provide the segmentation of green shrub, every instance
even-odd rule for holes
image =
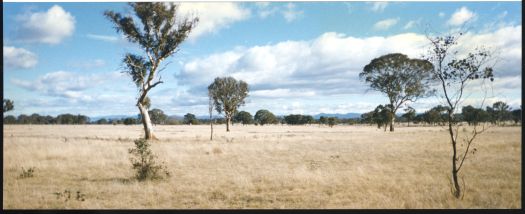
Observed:
[[[129,149],[129,153],[133,156],[130,159],[132,163],[132,167],[136,172],[136,178],[140,181],[148,179],[158,179],[163,177],[159,173],[163,171],[166,176],[170,176],[166,166],[162,164],[156,164],[156,156],[151,152],[150,145],[147,140],[142,138],[134,141],[136,147]]]

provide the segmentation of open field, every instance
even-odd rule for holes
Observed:
[[[130,167],[128,148],[133,148],[133,140],[143,135],[142,126],[84,125],[67,126],[53,125],[4,125],[3,150],[3,208],[239,208],[521,208],[521,127],[493,127],[480,136],[476,144],[477,153],[468,160],[460,173],[466,183],[466,194],[462,200],[456,200],[450,193],[449,179],[451,166],[451,146],[444,129],[440,127],[397,127],[394,133],[384,132],[372,126],[337,126],[333,128],[316,126],[233,126],[231,133],[225,133],[225,126],[214,126],[215,134],[214,142],[209,142],[209,126],[155,126],[156,134],[161,140],[151,144],[160,161],[165,161],[172,176],[166,180],[137,182]],[[73,196],[68,200],[52,193],[68,190],[74,195],[79,191],[85,201],[77,200]],[[35,167],[34,177],[19,178],[23,168]]]

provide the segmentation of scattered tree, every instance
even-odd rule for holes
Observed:
[[[165,124],[167,120],[168,116],[161,110],[156,108],[149,111],[148,112],[151,117],[151,119],[152,123],[156,125],[157,124]]]
[[[195,125],[197,125],[199,123],[195,115],[194,115],[190,113],[186,113],[188,114],[184,115],[184,124]]]
[[[234,77],[225,77],[223,78],[217,77],[212,84],[210,84],[208,88],[209,94],[213,98],[214,102],[215,109],[219,114],[224,113],[226,121],[226,129],[228,133],[230,131],[229,126],[234,113],[237,111],[237,108],[245,104],[244,100],[248,95],[248,84],[241,80],[237,81]]]
[[[406,113],[402,115],[402,117],[407,119],[407,124],[408,128],[410,126],[410,122],[416,117],[416,113],[415,109],[409,106],[408,107],[404,109],[405,112]]]
[[[369,64],[364,67],[363,71],[358,75],[368,83],[369,83],[371,88],[386,94],[389,99],[391,108],[390,108],[390,131],[394,131],[394,126],[395,113],[400,106],[408,101],[415,102],[417,98],[426,95],[427,89],[427,85],[425,82],[430,74],[430,72],[433,68],[433,66],[428,60],[414,59],[409,59],[406,55],[398,53],[394,53],[392,54],[388,54],[372,60]]]
[[[249,124],[253,124],[253,121],[254,123],[253,117],[250,113],[245,111],[241,111],[241,112],[236,113],[234,117],[234,121],[239,122],[240,122],[244,125]]]
[[[10,111],[14,109],[14,102],[11,100],[7,99],[3,99],[3,111],[4,113]]]
[[[338,121],[336,117],[329,117],[328,119],[327,117],[327,122],[330,128],[332,128]]]
[[[276,124],[279,122],[275,116],[274,114],[267,110],[263,109],[257,111],[254,117],[255,122],[260,125],[271,124]]]
[[[516,125],[518,122],[522,122],[522,110],[520,105],[520,109],[516,109],[511,112],[512,118],[512,119]]]
[[[149,99],[147,99],[147,93],[153,88],[159,84],[163,83],[160,76],[156,79],[157,74],[166,67],[159,69],[159,67],[164,60],[175,53],[178,49],[179,45],[185,40],[197,22],[197,18],[191,20],[187,18],[180,19],[177,17],[178,5],[172,3],[160,2],[133,2],[128,4],[130,5],[136,17],[125,15],[111,11],[107,11],[103,14],[115,25],[116,32],[122,32],[130,42],[138,44],[141,49],[145,52],[143,56],[130,53],[126,54],[123,60],[126,68],[126,72],[131,76],[139,91],[138,98],[136,104],[142,116],[142,121],[144,128],[146,140],[156,139],[148,112]],[[140,24],[135,22],[134,20],[140,20]]]
[[[468,53],[463,57],[453,48],[457,45],[458,39],[464,33],[460,32],[459,35],[439,36],[427,36],[431,46],[426,59],[433,63],[432,78],[439,86],[441,91],[440,96],[445,104],[446,108],[446,121],[451,142],[452,148],[452,165],[453,195],[458,199],[461,195],[461,188],[458,179],[458,175],[471,148],[476,136],[485,130],[485,126],[479,131],[475,125],[470,136],[466,136],[462,138],[458,138],[459,134],[459,127],[454,114],[464,97],[464,90],[468,83],[477,79],[489,79],[493,82],[493,71],[492,67],[487,65],[491,58],[490,52],[480,49],[476,49],[475,51]],[[458,139],[462,139],[466,148],[462,152],[458,151]]]

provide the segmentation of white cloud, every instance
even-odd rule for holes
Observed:
[[[278,12],[278,8],[276,7],[270,7],[270,3],[268,2],[255,2],[255,4],[257,8],[257,13],[259,16],[259,17],[263,19],[268,17]]]
[[[388,2],[375,2],[371,3],[372,5],[371,10],[375,12],[383,12],[387,6],[388,4]]]
[[[372,59],[388,53],[401,52],[412,58],[420,57],[426,50],[428,43],[424,35],[412,33],[407,33],[384,37],[372,37],[358,38],[329,31],[312,40],[304,41],[285,41],[269,45],[238,48],[228,51],[194,59],[184,63],[181,71],[176,77],[179,86],[188,88],[187,93],[200,98],[205,105],[206,87],[218,76],[229,76],[246,81],[250,87],[250,98],[254,104],[247,104],[247,108],[258,108],[267,107],[271,109],[278,109],[287,115],[292,108],[282,109],[282,104],[273,106],[260,103],[271,100],[289,104],[293,99],[305,103],[302,107],[306,113],[316,112],[323,106],[319,103],[307,104],[323,98],[335,96],[359,96],[369,88],[358,77],[364,66],[369,63]],[[521,74],[521,26],[501,28],[497,31],[483,34],[466,33],[460,42],[462,46],[460,50],[471,49],[482,44],[492,44],[492,48],[501,51],[500,57],[505,58],[496,66],[495,75],[502,78]],[[173,103],[184,102],[186,98],[175,98]],[[372,104],[361,105],[360,109],[368,108]],[[515,87],[518,79],[513,79],[513,84],[506,83]],[[367,97],[382,96],[373,94]],[[353,109],[346,109],[347,113]],[[434,99],[432,106],[436,104]]]
[[[406,30],[412,28],[416,25],[420,23],[420,20],[411,20],[407,22],[403,28],[404,29]]]
[[[282,11],[283,16],[287,22],[291,22],[299,18],[303,15],[304,12],[296,9],[296,5],[292,3],[288,3],[285,7],[285,10]]]
[[[22,69],[27,69],[32,68],[37,65],[38,59],[38,58],[36,54],[32,53],[32,52],[22,48],[18,48],[10,46],[3,46],[3,60],[5,64],[4,65],[9,68]]]
[[[374,24],[374,29],[377,30],[386,30],[393,26],[397,24],[399,20],[399,18],[390,18],[392,19],[387,19],[379,21],[378,22]]]
[[[456,10],[456,11],[447,22],[447,24],[454,26],[459,26],[469,21],[471,21],[475,20],[477,15],[465,7],[461,7],[460,9]]]
[[[58,5],[55,5],[45,12],[39,12],[26,14],[19,16],[18,21],[21,22],[19,26],[18,35],[19,39],[29,42],[37,42],[51,44],[57,44],[67,37],[71,36],[75,28],[75,18],[68,12]]]
[[[102,67],[106,65],[106,62],[102,59],[96,59],[92,60],[88,60],[80,62],[69,63],[71,67],[80,68],[89,69],[98,68]]]
[[[93,96],[84,94],[83,91],[99,86],[105,82],[122,78],[124,74],[117,72],[113,72],[100,74],[82,75],[76,72],[60,71],[56,71],[43,75],[32,81],[16,79],[10,79],[13,84],[31,91],[36,91],[44,94],[44,95],[82,100],[87,101],[93,99]]]
[[[116,42],[118,41],[118,37],[114,36],[103,35],[91,34],[87,34],[86,37],[91,39],[103,41],[110,42]]]
[[[210,33],[217,33],[220,29],[229,27],[233,23],[247,19],[250,15],[250,10],[241,7],[240,4],[233,2],[224,2],[216,3],[218,2],[208,3],[185,3],[180,4],[179,12],[180,12],[182,16],[197,17],[200,19],[197,25],[192,31],[189,36],[189,40],[194,40],[199,37],[205,34]]]
[[[438,16],[441,18],[445,17],[446,14],[443,12],[439,12]]]

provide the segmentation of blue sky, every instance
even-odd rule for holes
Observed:
[[[153,108],[159,108],[169,115],[191,113],[199,115],[207,115],[207,87],[216,76],[230,76],[247,81],[251,88],[246,105],[240,108],[253,114],[263,108],[278,114],[298,113],[303,114],[362,112],[370,111],[377,105],[387,103],[387,97],[371,90],[357,77],[363,67],[373,59],[387,53],[400,52],[418,58],[426,49],[425,28],[439,34],[452,31],[465,24],[469,30],[462,40],[460,50],[468,50],[484,44],[497,52],[496,79],[488,95],[488,104],[501,99],[517,109],[521,104],[521,16],[521,2],[280,2],[263,3],[241,2],[225,2],[220,3],[181,3],[180,14],[195,14],[201,20],[188,39],[180,47],[180,51],[168,60],[167,68],[160,73],[165,83],[149,91]],[[7,115],[32,114],[56,115],[63,113],[85,114],[91,117],[105,115],[135,115],[139,112],[134,105],[138,91],[129,76],[122,73],[121,59],[125,52],[141,53],[137,46],[128,42],[117,34],[110,22],[102,15],[105,10],[129,12],[129,7],[124,3],[3,3],[4,97],[14,100],[16,109]],[[429,97],[410,104],[420,113],[440,103],[440,98]],[[472,84],[464,104],[481,105],[480,85]]]

